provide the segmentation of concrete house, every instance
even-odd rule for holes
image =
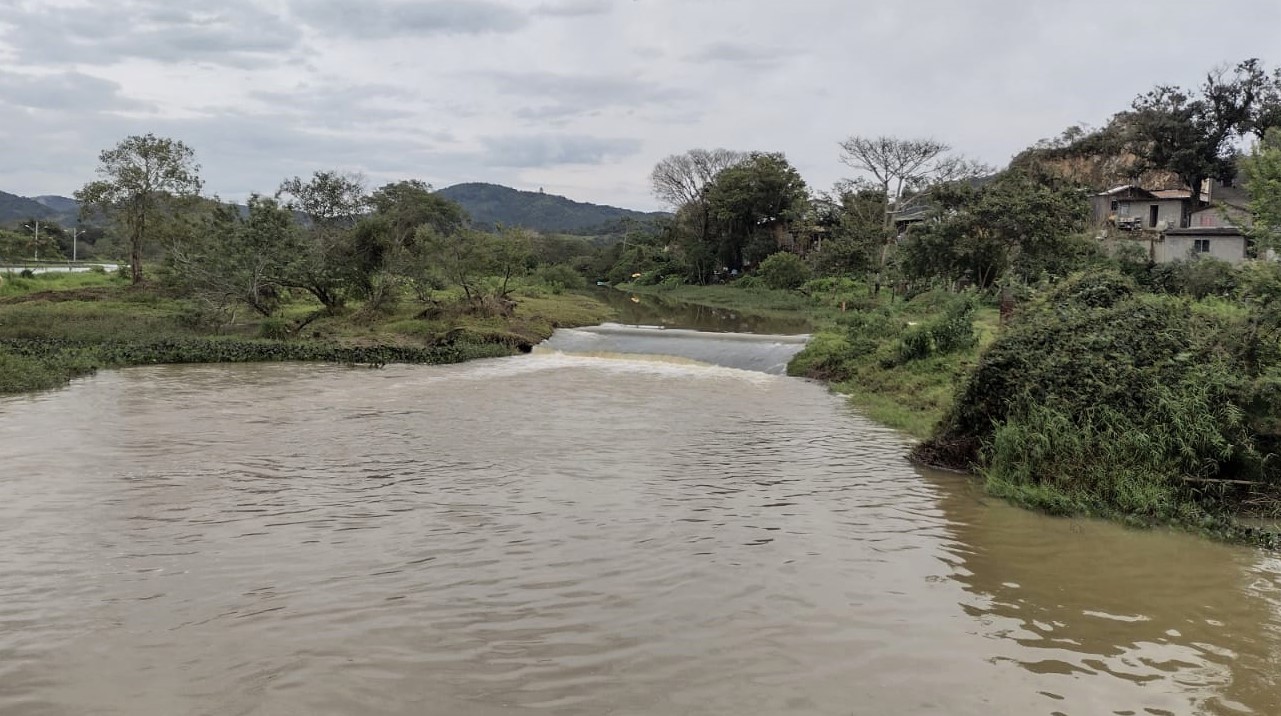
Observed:
[[[1162,230],[1186,226],[1187,209],[1192,200],[1192,193],[1187,190],[1172,189],[1166,190],[1149,190],[1133,185],[1123,185],[1096,195],[1092,201],[1094,223],[1099,227],[1110,226],[1122,230]]]
[[[1208,180],[1196,202],[1189,190],[1149,190],[1129,184],[1095,195],[1092,201],[1094,224],[1102,229],[1109,243],[1138,245],[1145,250],[1152,262],[1163,263],[1208,256],[1236,264],[1247,260],[1248,238],[1245,231],[1250,221],[1248,195],[1237,186]]]

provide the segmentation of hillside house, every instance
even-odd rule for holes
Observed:
[[[1149,190],[1133,185],[1123,185],[1096,195],[1092,201],[1094,224],[1100,227],[1114,227],[1121,230],[1161,230],[1186,227],[1192,208],[1192,194],[1189,190],[1177,189]]]
[[[1235,264],[1246,260],[1249,241],[1245,231],[1250,222],[1249,200],[1245,192],[1235,185],[1212,181],[1205,184],[1198,201],[1194,202],[1190,190],[1148,190],[1131,185],[1119,187],[1095,196],[1092,203],[1096,226],[1107,229],[1105,233],[1113,244],[1131,243],[1141,246],[1152,262],[1165,263],[1208,255]]]

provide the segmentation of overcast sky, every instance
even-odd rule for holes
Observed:
[[[1076,122],[1099,124],[1155,83],[1195,84],[1209,67],[1258,55],[1271,67],[1280,62],[1281,1],[1100,0],[428,0],[0,0],[0,189],[26,195],[69,194],[92,177],[98,152],[130,134],[152,132],[184,140],[196,150],[208,191],[231,199],[274,190],[283,177],[331,167],[362,172],[374,183],[416,177],[439,187],[465,181],[487,181],[635,208],[659,208],[646,183],[649,170],[663,156],[698,146],[785,152],[814,188],[824,189],[849,172],[838,162],[838,141],[851,134],[929,135],[996,166],[1021,149]]]

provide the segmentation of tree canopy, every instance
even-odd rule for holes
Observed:
[[[100,212],[115,222],[127,237],[130,245],[130,261],[132,280],[136,284],[143,280],[142,260],[144,243],[164,213],[172,208],[174,200],[196,196],[202,186],[194,151],[181,141],[159,137],[150,133],[127,137],[114,148],[103,151],[99,157],[98,180],[91,182],[75,193],[83,215]]]

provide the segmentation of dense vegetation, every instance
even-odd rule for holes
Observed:
[[[147,135],[129,138],[102,155],[101,177],[76,194],[84,207],[111,222],[111,235],[129,258],[119,277],[100,273],[0,275],[0,393],[50,387],[100,367],[166,362],[232,362],[270,360],[319,360],[349,363],[446,362],[525,351],[561,325],[595,324],[609,314],[602,304],[565,291],[584,287],[584,278],[569,265],[591,247],[586,241],[540,236],[516,229],[491,234],[473,229],[464,210],[417,181],[394,182],[369,193],[360,177],[330,170],[284,180],[274,196],[254,196],[243,209],[202,197],[195,155],[180,142]]]
[[[1266,260],[1237,266],[1197,257],[1162,265],[1101,240],[1089,220],[1089,196],[1119,181],[1164,182],[1168,188],[1198,189],[1202,180],[1240,177],[1252,196],[1251,255],[1267,259],[1281,238],[1281,75],[1252,60],[1210,74],[1198,88],[1157,87],[1095,131],[1077,127],[1027,150],[1002,171],[993,171],[933,139],[852,136],[839,143],[838,159],[857,173],[827,191],[815,192],[781,152],[696,149],[661,160],[650,175],[653,191],[673,212],[646,225],[614,226],[611,242],[563,235],[632,216],[540,194],[520,195],[525,208],[502,217],[492,208],[501,188],[467,184],[441,193],[411,179],[368,190],[359,177],[334,170],[290,179],[239,209],[200,196],[199,166],[185,144],[152,136],[132,137],[102,155],[100,178],[77,193],[86,210],[111,223],[100,240],[130,261],[127,274],[58,293],[12,278],[0,291],[0,390],[50,385],[99,365],[192,360],[445,361],[518,350],[559,325],[599,319],[599,306],[565,292],[602,280],[723,306],[806,313],[819,328],[791,372],[829,381],[878,419],[924,438],[914,455],[933,465],[978,472],[992,493],[1055,512],[1118,515],[1145,522],[1172,521],[1270,545],[1277,537],[1231,524],[1230,514],[1281,515],[1281,415],[1274,406],[1281,395],[1281,265]],[[1203,208],[1197,191],[1184,209]]]
[[[1022,154],[1006,170],[991,173],[936,141],[854,136],[841,144],[841,160],[862,174],[827,193],[812,194],[780,154],[696,150],[664,160],[653,172],[655,195],[672,202],[677,216],[661,235],[620,246],[607,277],[722,305],[750,306],[784,291],[821,326],[791,367],[792,373],[829,381],[876,418],[923,438],[914,455],[932,465],[980,473],[992,493],[1056,513],[1118,515],[1144,522],[1175,522],[1268,545],[1277,537],[1232,524],[1227,515],[1281,515],[1281,414],[1275,409],[1281,378],[1281,325],[1276,320],[1281,268],[1267,261],[1236,266],[1194,257],[1163,266],[1099,240],[1089,221],[1089,195],[1130,180],[1172,188],[1240,175],[1253,198],[1252,255],[1268,256],[1281,234],[1281,75],[1251,61],[1211,74],[1199,88],[1158,87],[1096,131],[1075,128]],[[1243,143],[1253,148],[1246,157],[1234,150]]]

